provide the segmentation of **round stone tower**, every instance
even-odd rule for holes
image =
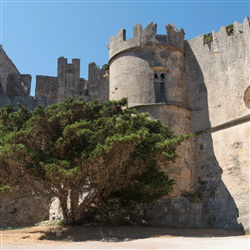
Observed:
[[[159,103],[164,103],[182,106],[186,106],[186,88],[184,72],[184,54],[183,50],[184,44],[184,30],[178,31],[172,24],[166,25],[167,35],[156,35],[157,24],[150,23],[143,31],[141,24],[134,25],[134,38],[126,40],[125,30],[120,30],[116,37],[111,37],[109,48],[110,57],[109,61],[110,67],[110,99],[117,100],[125,96],[128,97],[129,106],[145,105]]]
[[[187,107],[187,90],[185,74],[184,39],[185,32],[182,28],[179,32],[172,23],[166,26],[166,35],[160,35],[156,34],[157,28],[156,24],[150,23],[144,30],[140,24],[135,25],[133,30],[134,34],[133,38],[126,40],[126,31],[122,28],[115,37],[111,37],[108,47],[109,51],[109,71],[110,85],[109,100],[118,100],[127,96],[129,106],[133,106],[140,112],[149,112],[152,117],[161,121],[177,134],[190,133],[190,112]],[[185,142],[178,150],[177,154],[182,155],[172,167],[168,166],[168,175],[177,181],[173,194],[177,195],[190,189],[193,181],[192,176],[194,166],[193,159],[193,148],[189,142]]]

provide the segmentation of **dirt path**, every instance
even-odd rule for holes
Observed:
[[[241,235],[237,231],[215,230],[168,229],[167,228],[151,227],[79,227],[67,227],[69,228],[57,227],[40,226],[16,230],[1,231],[0,238],[0,250],[15,249],[23,249],[27,250],[32,249],[72,249],[76,250],[81,249],[250,249],[250,237]]]

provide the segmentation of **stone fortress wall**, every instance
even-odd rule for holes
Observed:
[[[207,41],[203,35],[185,42],[183,28],[179,32],[172,24],[166,25],[166,35],[158,35],[156,24],[151,23],[143,30],[140,24],[134,25],[134,37],[126,41],[126,31],[121,29],[115,37],[111,37],[109,46],[110,84],[110,99],[119,99],[124,95],[128,97],[129,105],[135,107],[141,112],[149,112],[153,118],[161,120],[177,134],[181,133],[194,132],[200,134],[195,140],[183,143],[178,150],[180,156],[174,165],[166,166],[166,173],[177,181],[173,194],[174,198],[166,199],[151,217],[154,224],[175,227],[186,227],[249,228],[249,95],[249,18],[245,18],[242,24],[235,22],[232,26],[222,27],[218,33],[211,32]],[[195,190],[202,191],[204,198],[200,206],[188,205],[181,195],[184,191],[193,191]]]
[[[57,76],[50,76],[36,75],[36,83],[35,96],[30,96],[31,80],[31,75],[20,74],[16,67],[0,45],[0,97],[1,95],[0,103],[0,107],[3,107],[9,104],[11,104],[17,108],[17,103],[24,105],[31,109],[32,109],[40,105],[46,106],[63,101],[70,97],[76,99],[81,98],[87,101],[94,100],[104,101],[109,99],[109,80],[103,77],[106,72],[105,65],[101,68],[94,63],[89,63],[89,72],[88,76],[89,80],[80,77],[80,59],[72,59],[72,63],[68,63],[66,58],[62,57],[58,57],[58,65]]]
[[[212,40],[204,45],[202,36],[197,37],[185,42],[186,60],[186,65],[189,109],[191,110],[191,131],[196,132],[202,131],[201,135],[197,138],[195,161],[196,174],[195,178],[198,183],[203,183],[207,190],[211,189],[209,186],[213,187],[214,194],[207,196],[207,201],[204,206],[211,211],[208,219],[210,224],[222,224],[233,227],[233,222],[240,224],[245,228],[249,230],[250,203],[249,196],[249,187],[250,183],[249,168],[250,151],[249,146],[250,142],[249,138],[249,122],[250,118],[249,109],[249,101],[250,93],[249,89],[250,77],[249,43],[250,39],[249,18],[245,18],[242,24],[236,22],[230,27],[221,27],[219,32],[211,32]]]
[[[9,104],[15,103],[19,102],[31,106],[29,107],[33,107],[33,99],[29,97],[30,93],[31,83],[31,75],[25,74],[21,74],[18,70],[14,64],[9,58],[3,49],[1,45],[0,47],[0,102],[0,107],[3,107]]]
[[[206,38],[202,35],[188,41],[184,39],[185,34],[182,28],[179,32],[172,23],[166,26],[166,35],[157,35],[157,24],[150,23],[144,30],[140,24],[135,25],[133,38],[126,40],[126,31],[122,28],[116,36],[110,38],[109,51],[109,80],[106,67],[99,68],[94,63],[90,63],[88,80],[80,78],[80,63],[79,59],[73,59],[71,64],[67,64],[67,59],[62,57],[58,59],[58,77],[37,76],[36,95],[33,99],[22,89],[30,89],[28,82],[20,79],[26,79],[17,70],[0,46],[2,62],[1,67],[0,107],[17,100],[6,89],[8,73],[16,72],[19,85],[15,88],[11,85],[31,108],[38,104],[47,105],[61,101],[70,96],[87,100],[97,99],[103,101],[110,99],[117,100],[123,97],[128,97],[129,106],[135,107],[140,112],[149,112],[154,119],[159,119],[177,134],[193,132],[199,134],[195,139],[185,142],[177,149],[180,156],[174,165],[165,166],[165,172],[177,181],[171,197],[163,199],[148,210],[151,225],[182,228],[208,228],[249,229],[249,107],[250,88],[249,83],[249,18],[245,18],[242,24],[236,22],[232,25],[221,28],[219,32],[212,32]],[[194,203],[181,195],[185,192],[191,192],[196,190],[202,191],[203,198],[200,202]],[[0,211],[7,212],[8,208]]]

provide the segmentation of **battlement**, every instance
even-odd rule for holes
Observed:
[[[218,32],[212,31],[211,34],[211,43],[214,47],[219,42],[223,42],[227,40],[229,36],[230,37],[234,37],[234,39],[239,38],[246,37],[248,40],[248,36],[250,31],[250,21],[249,17],[246,17],[243,22],[244,23],[240,23],[236,21],[232,24],[230,24],[226,26],[222,26]]]
[[[109,57],[110,59],[121,52],[126,50],[140,48],[142,47],[155,45],[164,46],[168,47],[169,49],[173,48],[176,50],[182,51],[184,47],[184,36],[185,34],[182,28],[179,32],[172,23],[166,26],[166,35],[157,35],[157,25],[152,22],[147,25],[146,29],[143,29],[141,24],[136,24],[133,29],[133,33],[134,35],[132,39],[126,40],[126,30],[124,29],[119,30],[119,31],[115,37],[111,36],[110,38],[110,42],[107,46],[109,50]]]
[[[243,42],[243,41],[247,44],[249,39],[250,27],[250,21],[249,17],[247,17],[242,21],[244,22],[240,23],[236,21],[233,23],[226,26],[222,26],[218,32],[215,32],[214,30],[207,34],[203,34],[199,36],[189,40],[187,42],[192,44],[195,43],[195,47],[201,47],[199,48],[203,50],[203,54],[206,48],[209,48],[210,53],[214,53],[219,52],[220,48],[221,47],[225,47],[225,45],[229,46],[239,46],[238,42],[236,41]]]
[[[66,74],[72,74],[76,75],[80,77],[80,59],[72,59],[72,63],[68,63],[67,60],[67,58],[61,57],[59,57],[58,60],[58,77],[61,74],[65,75]]]

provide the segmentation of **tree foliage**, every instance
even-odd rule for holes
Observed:
[[[74,101],[70,98],[63,102],[45,108],[41,106],[31,111],[22,106],[17,112],[10,106],[0,109],[0,166],[1,182],[0,186],[4,187],[13,185],[21,181],[22,185],[37,183],[54,196],[59,198],[65,224],[73,224],[83,220],[87,212],[93,207],[100,211],[106,207],[119,206],[126,204],[136,204],[149,202],[169,194],[173,183],[161,170],[158,162],[171,161],[176,157],[175,151],[178,144],[190,136],[175,136],[159,121],[150,119],[148,114],[138,114],[135,109],[128,108],[126,98],[119,101],[110,101],[103,103],[96,102]]]

